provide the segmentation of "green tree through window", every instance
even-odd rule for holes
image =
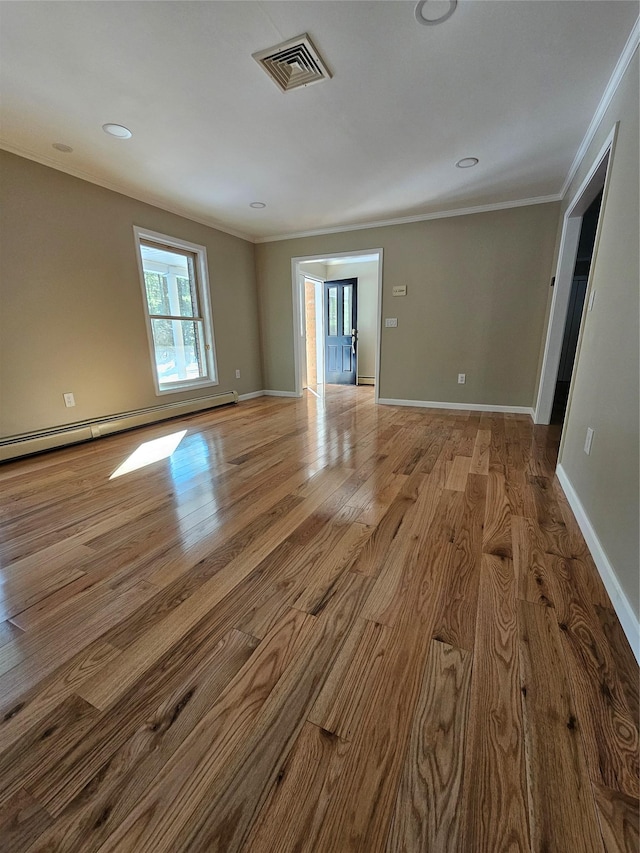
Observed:
[[[136,229],[141,263],[141,280],[146,302],[148,330],[154,359],[156,387],[159,393],[182,387],[217,383],[212,328],[207,289],[206,249],[202,247]]]

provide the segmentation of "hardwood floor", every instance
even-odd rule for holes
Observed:
[[[628,853],[638,850],[638,668],[554,473],[558,427],[534,427],[527,416],[373,406],[373,388],[334,387],[324,401],[263,398],[0,466],[0,850],[7,851],[153,851],[371,853],[500,853],[504,851]],[[184,429],[188,433],[172,456],[110,481],[110,474],[142,443]]]

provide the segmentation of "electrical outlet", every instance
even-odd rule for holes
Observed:
[[[385,327],[390,328],[394,328],[398,326],[398,322],[397,318],[385,318]]]
[[[236,379],[240,379],[241,373],[239,369],[236,369],[235,373],[235,377]]]
[[[458,376],[458,384],[465,384],[466,382],[466,374],[464,373],[459,373]]]
[[[76,405],[75,402],[74,393],[68,392],[63,394],[64,401],[66,407],[73,407]]]
[[[590,455],[592,444],[594,432],[593,428],[588,427],[586,433],[586,437],[584,447],[584,452],[588,455]]]

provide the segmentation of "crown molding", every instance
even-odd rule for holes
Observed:
[[[334,227],[265,237],[256,237],[231,228],[213,219],[205,217],[198,217],[185,208],[170,205],[149,193],[139,192],[134,193],[118,184],[103,179],[77,168],[61,165],[56,159],[10,144],[0,138],[0,149],[17,155],[131,198],[239,238],[252,243],[264,243],[305,237],[347,232],[459,216],[495,211],[532,205],[556,202],[562,200],[562,194],[557,194],[441,211],[435,211],[429,213]]]
[[[559,194],[548,195],[495,203],[484,205],[433,212],[411,216],[334,227],[265,237],[254,237],[254,242],[259,244],[313,236],[317,236],[398,225],[445,218],[469,215],[561,201],[562,196]]]
[[[608,108],[640,43],[640,16],[636,21],[630,33],[626,43],[591,121],[584,137],[577,151],[560,193],[560,197],[564,198],[567,192]]]
[[[133,199],[153,206],[160,209],[252,243],[256,241],[254,237],[223,224],[214,219],[195,215],[187,209],[179,206],[169,205],[163,200],[145,192],[134,192],[116,183],[101,178],[77,168],[61,165],[56,159],[10,144],[0,138],[0,149],[72,176]]]
[[[118,193],[246,241],[257,244],[391,226],[495,211],[526,206],[562,201],[580,165],[640,43],[640,16],[633,27],[585,135],[578,149],[560,192],[555,194],[496,203],[434,212],[405,217],[401,217],[299,232],[294,232],[264,237],[256,237],[231,228],[212,218],[197,216],[182,207],[170,205],[149,193],[139,192],[134,193],[118,184],[102,179],[82,170],[67,166],[63,167],[57,160],[8,143],[0,139],[0,148],[9,152]]]

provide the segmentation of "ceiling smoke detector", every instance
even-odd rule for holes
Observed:
[[[306,33],[305,33],[297,37],[274,47],[252,54],[253,58],[259,63],[280,89],[284,92],[331,78],[331,74]]]

